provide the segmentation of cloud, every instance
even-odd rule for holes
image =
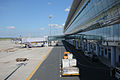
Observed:
[[[51,5],[53,3],[49,2],[48,1],[48,5]]]
[[[69,12],[70,11],[70,7],[69,7],[65,9],[65,12]]]
[[[62,24],[63,28],[65,25],[66,24]]]
[[[45,28],[41,27],[40,30],[45,30]]]
[[[15,29],[17,27],[13,26],[8,26],[7,29]]]

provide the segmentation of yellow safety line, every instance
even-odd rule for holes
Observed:
[[[33,75],[42,63],[50,53],[52,49],[52,48],[47,52],[47,56],[46,54],[41,61],[30,74],[27,78],[26,80],[29,80]]]

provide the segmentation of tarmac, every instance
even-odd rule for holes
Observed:
[[[72,76],[62,77],[61,74],[62,74],[61,71],[61,67],[62,63],[61,62],[63,58],[64,54],[64,53],[66,50],[62,43],[58,43],[58,46],[54,46],[54,48],[52,50],[49,54],[49,55],[45,61],[41,64],[33,75],[30,79],[31,80],[80,80],[80,77],[78,76],[74,76],[70,77]]]
[[[52,46],[46,47],[32,48],[26,49],[28,48],[23,48],[17,47],[17,50],[12,52],[3,52],[5,51],[0,52],[0,72],[1,70],[0,76],[0,80],[112,80],[110,77],[110,71],[109,67],[106,66],[100,62],[92,62],[82,53],[84,52],[75,49],[74,46],[71,45],[64,41],[62,45],[62,43],[58,44],[58,46]],[[62,77],[61,74],[61,59],[63,58],[64,52],[64,51],[68,51],[72,53],[73,53],[74,56],[73,57],[77,59],[77,64],[80,71],[80,76],[72,76]],[[22,62],[16,62],[17,57],[18,58],[26,58],[29,60]]]
[[[64,41],[63,40],[63,45],[54,46],[54,47],[47,58],[37,69],[34,73],[32,77],[31,76],[30,80],[113,80],[110,76],[110,68],[103,64],[99,61],[95,62],[92,62],[89,58],[84,55],[82,51],[75,49],[75,47]],[[68,51],[72,53],[74,58],[77,59],[77,67],[79,68],[80,72],[80,76],[61,76],[61,59],[63,59],[64,51]]]
[[[0,41],[0,49],[2,49],[2,51],[0,53],[0,80],[26,80],[31,73],[35,68],[42,60],[44,57],[45,56],[47,55],[50,50],[52,50],[53,47],[46,47],[32,48],[26,49],[28,48],[21,48],[17,46],[19,45],[11,43],[11,41]],[[18,58],[26,58],[29,60],[22,62],[16,62],[17,57]],[[9,48],[18,49],[15,51],[5,52],[4,50]]]

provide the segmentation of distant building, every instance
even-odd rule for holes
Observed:
[[[116,66],[120,65],[120,0],[74,0],[72,6],[65,24],[64,29],[63,31],[65,35],[74,35],[79,34],[89,36],[89,38],[92,37],[92,39],[86,39],[88,40],[80,39],[72,39],[66,40],[70,43],[76,46],[76,48],[81,48],[84,50],[91,51],[95,53],[100,57],[108,61],[106,63],[110,66]],[[103,38],[99,40],[97,37],[99,37],[98,36]]]

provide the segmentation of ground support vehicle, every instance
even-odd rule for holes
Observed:
[[[70,54],[70,52],[64,52],[64,59],[68,59],[68,54]]]
[[[46,38],[22,38],[21,40],[21,44],[22,44],[26,45],[24,46],[29,48],[34,47],[40,47],[47,46],[48,41],[47,40]]]
[[[68,68],[64,68],[62,71],[62,76],[75,76],[80,75],[79,72],[79,68],[75,67],[67,67]]]
[[[73,55],[69,54],[68,55],[68,59],[62,59],[62,66],[61,71],[62,69],[61,73],[62,71],[62,76],[76,76],[80,75],[79,72],[79,68],[77,66],[77,60],[76,59],[72,59],[73,57]]]

